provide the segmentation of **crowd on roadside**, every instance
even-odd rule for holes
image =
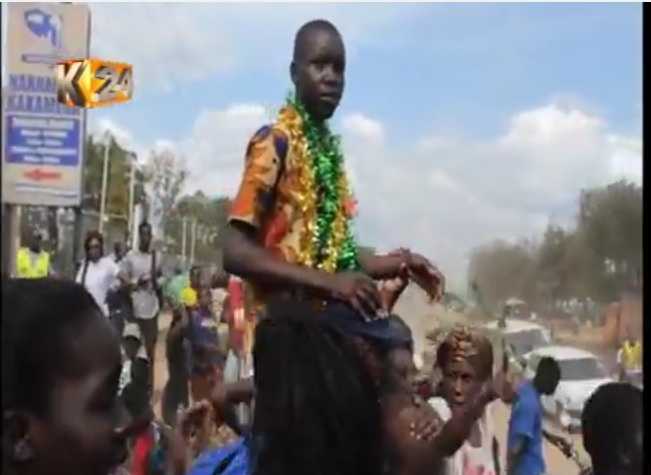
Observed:
[[[159,254],[151,249],[151,227],[145,221],[138,227],[138,246],[123,255],[104,256],[103,235],[89,232],[84,244],[85,255],[73,282],[51,276],[45,257],[31,247],[17,266],[28,274],[2,281],[2,475],[498,475],[542,475],[547,472],[541,444],[545,438],[570,455],[571,445],[543,429],[540,397],[555,391],[561,375],[558,363],[552,358],[541,359],[533,379],[514,386],[503,363],[496,373],[492,345],[476,328],[460,326],[452,329],[439,346],[432,371],[439,375],[425,394],[415,374],[413,333],[393,308],[410,281],[419,286],[432,300],[440,300],[444,292],[444,275],[423,255],[402,247],[385,255],[360,255],[351,226],[356,207],[348,184],[339,140],[327,126],[343,95],[346,58],[343,39],[333,23],[318,19],[301,26],[295,37],[290,77],[295,89],[273,124],[256,131],[246,150],[245,169],[223,234],[224,270],[247,281],[246,306],[240,309],[229,303],[226,274],[210,275],[195,267],[165,283]],[[593,475],[637,475],[643,473],[642,390],[624,382],[600,386],[587,403],[582,416],[583,436]],[[155,364],[161,308],[169,304],[174,317],[164,339],[169,377],[163,392],[161,418],[154,412]],[[498,399],[511,405],[505,465],[501,467],[492,411]],[[252,409],[248,419],[235,411],[241,403]],[[249,376],[243,370],[248,354],[253,364]]]

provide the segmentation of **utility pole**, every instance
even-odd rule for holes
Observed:
[[[182,221],[182,229],[181,248],[181,252],[184,271],[187,266],[187,218],[183,216]]]
[[[195,252],[197,237],[197,221],[193,219],[191,229],[190,257],[190,264],[194,266]]]
[[[137,161],[137,157],[135,153],[129,153],[127,157],[130,162],[129,189],[128,219],[128,229],[130,233],[133,226],[134,211],[135,201],[135,184]]]
[[[100,199],[99,228],[99,232],[102,233],[106,216],[106,205],[108,186],[109,157],[111,138],[110,133],[106,132],[105,135],[105,145],[103,157],[102,185]]]

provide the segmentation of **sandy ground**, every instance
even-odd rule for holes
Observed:
[[[167,378],[164,349],[164,336],[170,320],[169,315],[162,315],[161,320],[161,331],[156,355],[154,400],[156,411],[160,415],[160,400],[163,386]],[[547,470],[550,475],[572,475],[578,473],[578,469],[573,461],[567,460],[555,447],[545,444],[545,455],[547,463]],[[503,461],[506,447],[506,436],[508,424],[509,408],[500,404],[495,412],[495,428],[501,448]],[[434,316],[438,317],[446,321],[455,319],[455,315],[440,315],[440,309],[433,309],[434,315],[430,313],[430,316],[418,321],[409,321],[412,328],[422,332],[427,331],[434,322]],[[574,436],[573,439],[576,447],[582,449],[582,444],[580,436]],[[421,314],[420,312],[414,312],[410,315]],[[553,426],[549,425],[549,429],[554,430]]]

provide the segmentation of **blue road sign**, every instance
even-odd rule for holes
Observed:
[[[69,108],[58,103],[54,67],[58,60],[72,57],[83,58],[88,56],[90,33],[90,14],[88,6],[83,4],[9,3],[7,7],[6,68],[6,87],[3,92],[2,202],[24,205],[49,206],[76,206],[80,203],[86,111],[78,108]]]

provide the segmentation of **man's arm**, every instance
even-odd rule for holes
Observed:
[[[544,429],[542,431],[544,437],[549,443],[553,445],[564,453],[568,452],[571,448],[571,443],[564,437],[560,435],[555,434]]]
[[[231,212],[224,234],[224,267],[227,272],[258,282],[268,282],[275,285],[299,286],[322,292],[327,290],[330,276],[323,272],[285,262],[264,249],[256,235],[269,211],[274,205],[275,193],[274,189],[282,169],[281,160],[285,159],[284,154],[278,153],[277,144],[288,139],[279,132],[267,127],[258,131],[248,144],[244,174],[237,194],[232,204]]]
[[[388,279],[392,279],[399,276],[402,268],[407,262],[407,258],[406,254],[400,253],[393,253],[386,255],[364,255],[359,257],[359,262],[363,272],[375,280]]]

